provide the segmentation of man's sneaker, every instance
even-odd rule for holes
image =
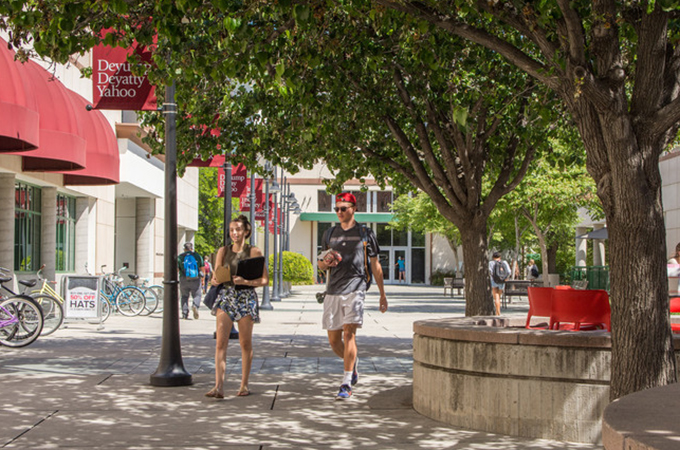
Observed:
[[[348,399],[350,398],[352,394],[352,390],[350,386],[345,384],[342,384],[340,388],[339,392],[336,397],[336,400],[343,400]]]
[[[192,307],[193,316],[195,320],[199,319],[199,314],[198,309],[194,304]]]
[[[353,386],[357,384],[359,378],[358,369],[357,371],[358,361],[358,356],[355,361],[351,381],[351,385]]]

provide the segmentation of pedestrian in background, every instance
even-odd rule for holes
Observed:
[[[203,259],[199,253],[193,251],[193,245],[190,241],[184,244],[184,252],[178,256],[178,266],[180,278],[179,283],[181,298],[180,298],[182,314],[183,319],[189,319],[189,298],[192,297],[192,304],[191,309],[195,320],[199,318],[198,310],[201,300],[201,282],[203,275],[203,267],[201,263]]]
[[[399,256],[396,264],[394,265],[398,267],[398,277],[400,284],[402,281],[405,282],[405,263],[404,259],[400,256]]]
[[[489,262],[489,269],[491,281],[492,293],[496,312],[496,316],[501,314],[501,296],[504,290],[505,285],[505,281],[510,275],[510,268],[507,262],[502,260],[499,252],[494,252],[492,256],[492,261]]]
[[[352,394],[352,386],[358,383],[356,331],[362,326],[365,297],[371,271],[380,292],[379,308],[382,313],[387,311],[388,305],[384,289],[382,268],[378,260],[379,248],[374,232],[355,221],[356,199],[353,194],[345,192],[336,196],[335,210],[340,225],[329,228],[323,235],[324,250],[332,250],[331,257],[318,260],[318,267],[327,271],[328,282],[324,299],[323,328],[327,330],[330,345],[335,354],[344,360],[344,374],[336,400],[342,400],[350,398]]]
[[[203,279],[203,293],[205,294],[209,288],[213,270],[208,256],[204,256]]]

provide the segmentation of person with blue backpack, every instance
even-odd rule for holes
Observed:
[[[184,252],[178,256],[178,266],[180,278],[179,280],[180,294],[180,299],[183,319],[189,319],[189,306],[188,301],[190,296],[193,299],[191,309],[195,320],[199,318],[198,310],[201,300],[201,280],[204,275],[203,270],[203,258],[197,252],[193,251],[193,245],[190,241],[184,244]]]
[[[510,267],[506,261],[501,260],[501,254],[498,252],[494,252],[491,261],[489,261],[489,270],[491,281],[492,293],[495,305],[496,315],[501,315],[501,296],[505,286],[505,281],[510,277]]]
[[[365,295],[373,279],[380,290],[379,309],[384,314],[388,308],[384,287],[382,267],[378,259],[380,250],[375,234],[371,229],[355,221],[356,197],[348,191],[335,196],[335,210],[339,224],[326,230],[323,237],[323,251],[318,262],[318,268],[327,272],[327,287],[323,302],[324,311],[322,321],[323,328],[327,330],[330,345],[335,354],[344,360],[344,374],[336,400],[345,400],[352,396],[352,386],[358,382],[358,365],[356,335],[357,329],[362,327]]]

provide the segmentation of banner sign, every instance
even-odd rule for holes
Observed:
[[[150,84],[146,75],[134,75],[131,70],[131,65],[127,60],[128,55],[135,53],[140,57],[143,65],[150,68],[152,64],[152,54],[147,47],[140,46],[135,43],[132,48],[113,47],[102,45],[94,46],[92,63],[93,73],[93,109],[134,110],[157,110],[157,101],[155,93],[155,87]],[[105,34],[110,31],[101,32]]]
[[[246,188],[247,176],[247,169],[243,164],[239,164],[232,167],[231,183],[232,189],[232,198],[236,197],[240,197]],[[225,175],[224,168],[220,167],[218,170],[218,198],[224,197],[225,183]]]
[[[100,277],[90,276],[69,276],[64,278],[65,291],[64,314],[65,318],[99,318],[101,313],[100,302]]]
[[[243,212],[250,212],[251,192],[251,183],[250,178],[246,178],[246,184],[245,188],[240,198],[240,210]],[[257,178],[255,181],[255,211],[264,211],[264,194],[262,191],[263,179]]]

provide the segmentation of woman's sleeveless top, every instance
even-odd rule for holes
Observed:
[[[230,245],[228,246],[222,263],[224,267],[230,267],[230,270],[233,277],[236,274],[239,260],[244,260],[250,257],[251,249],[251,245],[244,243],[242,251],[237,253],[232,251],[232,246]],[[227,284],[233,285],[233,283],[231,282]]]

